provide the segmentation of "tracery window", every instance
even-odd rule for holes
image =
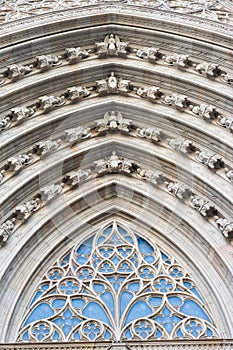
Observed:
[[[44,276],[33,296],[29,310],[25,316],[18,337],[18,341],[95,341],[112,340],[116,341],[162,339],[193,339],[219,337],[204,305],[203,301],[191,277],[176,260],[130,230],[115,221],[100,230],[93,236],[80,245],[75,245],[59,258]]]

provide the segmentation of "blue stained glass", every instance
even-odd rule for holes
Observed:
[[[132,321],[139,318],[139,319],[143,317],[148,316],[152,313],[152,310],[146,302],[142,301],[137,301],[137,302],[133,304],[128,313],[127,317],[125,321],[125,325],[126,325]]]
[[[55,331],[53,336],[53,340],[59,340],[59,335],[57,331]]]
[[[23,335],[22,339],[25,341],[28,341],[29,339],[28,331],[26,331]]]
[[[90,341],[101,340],[119,341],[132,339],[134,340],[171,339],[173,327],[178,326],[175,337],[183,338],[198,337],[213,337],[217,334],[205,309],[199,293],[190,277],[175,260],[141,237],[137,236],[114,223],[87,240],[78,247],[74,246],[59,259],[62,269],[54,264],[43,278],[33,297],[33,302],[19,335],[19,341],[34,341],[36,336],[37,341],[68,341],[72,339],[78,341],[89,339]],[[203,324],[206,332],[202,332]],[[75,264],[73,258],[77,259]]]
[[[104,339],[108,340],[109,339],[111,338],[111,333],[107,330],[104,335]]]
[[[171,305],[175,307],[177,307],[181,306],[182,302],[182,299],[178,297],[174,296],[170,297],[168,297],[168,299]]]
[[[212,337],[213,335],[213,331],[208,328],[207,329],[207,337]]]
[[[126,338],[128,339],[132,339],[132,335],[130,331],[131,330],[127,330],[125,333]]]
[[[79,309],[84,307],[85,305],[85,301],[81,299],[72,299],[71,302],[74,308],[75,308]]]
[[[110,314],[114,316],[115,312],[114,307],[114,299],[111,293],[110,292],[106,292],[101,295],[101,298],[104,302],[108,308],[110,312]]]
[[[80,246],[77,250],[77,253],[81,255],[87,255],[91,253],[92,249],[93,241],[93,237],[92,237],[88,239],[82,244]]]
[[[37,291],[31,303],[31,305],[38,299],[41,294],[42,296],[42,291],[38,291],[38,293]]]
[[[51,308],[49,304],[45,303],[41,303],[34,309],[24,324],[25,327],[28,324],[41,319],[47,318],[53,315],[54,313],[53,309]]]
[[[128,285],[128,289],[133,292],[137,292],[139,290],[140,286],[140,284],[138,283],[132,283]]]
[[[204,311],[202,307],[198,305],[195,301],[191,300],[186,300],[180,309],[180,311],[187,315],[192,316],[200,317],[200,318],[204,319],[209,322],[211,322],[209,318],[205,312]]]
[[[154,262],[155,260],[154,256],[150,255],[146,256],[145,255],[144,259],[146,262],[150,264]]]
[[[104,322],[109,325],[111,324],[109,319],[105,311],[102,306],[95,302],[91,302],[86,305],[82,312],[83,316],[89,317],[90,318],[94,318]]]
[[[148,302],[149,302],[150,305],[154,307],[160,307],[162,303],[162,297],[151,297]]]
[[[138,243],[139,249],[142,254],[146,254],[148,255],[153,253],[154,252],[154,248],[145,240],[142,238],[140,237],[137,239]]]
[[[133,297],[133,294],[129,292],[124,291],[121,295],[120,298],[120,313],[121,317],[122,315],[129,303]]]
[[[81,265],[85,265],[88,260],[86,257],[81,256],[77,258],[77,262]]]
[[[56,299],[52,302],[52,306],[55,308],[60,309],[65,305],[66,301],[67,300],[61,299]]]
[[[75,341],[80,340],[80,334],[77,330],[74,334],[74,340],[77,340]]]
[[[105,290],[105,286],[101,284],[97,283],[95,283],[94,286],[94,290],[99,293],[103,292]]]

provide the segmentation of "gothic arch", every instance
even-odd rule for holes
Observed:
[[[1,270],[0,308],[5,311],[0,324],[0,342],[15,342],[22,319],[33,291],[45,271],[64,250],[92,235],[105,223],[115,219],[173,256],[192,274],[200,289],[217,329],[219,338],[230,339],[233,333],[232,290],[233,187],[232,134],[233,130],[232,107],[232,1],[197,3],[190,0],[185,8],[180,1],[123,1],[111,0],[72,2],[51,2],[45,8],[42,1],[36,0],[36,5],[29,1],[26,8],[20,1],[3,1],[0,6],[0,38],[2,59],[0,63],[0,140],[1,148],[0,179],[1,207],[0,228],[1,248],[0,252]]]

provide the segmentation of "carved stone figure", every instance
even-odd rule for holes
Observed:
[[[137,176],[140,178],[148,181],[155,185],[157,185],[162,184],[165,180],[165,178],[162,172],[159,171],[147,170],[139,168],[137,170]]]
[[[126,57],[129,51],[128,43],[120,41],[120,39],[118,35],[111,34],[106,36],[103,42],[96,43],[98,56],[101,58],[108,56],[117,56]]]
[[[67,173],[64,179],[63,178],[64,183],[68,185],[69,186],[74,186],[91,178],[92,177],[90,169],[85,169],[83,170],[81,169],[77,171],[74,171]]]
[[[0,184],[3,182],[5,175],[4,176],[5,170],[1,170],[0,173]]]
[[[145,47],[142,49],[138,49],[136,52],[136,56],[142,59],[148,59],[150,62],[154,62],[162,58],[162,55],[158,48],[152,47]]]
[[[2,246],[8,239],[12,233],[14,229],[15,226],[12,220],[8,220],[0,226],[0,246]]]
[[[98,175],[103,175],[109,173],[120,173],[122,172],[128,174],[132,173],[137,168],[136,164],[130,161],[126,158],[117,156],[115,151],[113,151],[111,156],[109,158],[103,159],[98,160],[94,162],[94,168],[97,172]]]
[[[31,72],[31,68],[28,66],[12,64],[13,65],[8,66],[7,69],[7,70],[4,75],[5,75],[10,79],[13,81],[14,81],[23,77]]]
[[[146,88],[147,87],[141,88],[141,87],[136,90],[137,95],[144,98],[148,98],[149,100],[153,102],[161,97],[163,94],[158,87],[154,87]]]
[[[100,96],[105,95],[108,93],[117,93],[119,92],[124,94],[129,92],[131,88],[131,83],[129,80],[121,79],[117,79],[115,76],[114,72],[111,72],[111,74],[108,79],[103,79],[96,81],[96,83],[97,91]]]
[[[35,110],[33,108],[29,107],[16,107],[12,109],[11,110],[11,114],[12,121],[16,122],[18,124],[25,121],[26,120],[30,117],[35,113]]]
[[[165,64],[166,63],[172,66],[177,66],[179,69],[184,70],[184,69],[189,67],[192,66],[193,63],[192,62],[189,55],[185,55],[181,54],[182,55],[177,54],[174,54],[166,56],[165,60]]]
[[[205,74],[207,78],[212,79],[221,75],[224,73],[219,67],[217,64],[204,62],[199,64],[198,63],[195,67],[195,70],[200,74]]]
[[[89,52],[87,50],[83,50],[79,47],[75,48],[74,47],[72,48],[67,48],[66,50],[66,54],[65,56],[67,60],[68,60],[70,64],[73,64],[85,58],[89,57]]]
[[[39,156],[43,156],[56,150],[60,146],[61,140],[47,140],[45,141],[41,141],[35,144],[35,145],[33,148],[33,152]]]
[[[42,203],[41,199],[38,197],[35,198],[21,205],[18,205],[15,209],[13,213],[15,219],[25,222],[31,215],[41,207]]]
[[[62,193],[63,189],[63,185],[61,184],[53,184],[46,186],[40,189],[40,191],[41,197],[44,202],[46,202],[50,201]]]
[[[151,141],[156,143],[161,141],[162,140],[164,136],[164,132],[160,129],[156,128],[149,127],[145,128],[141,128],[143,129],[138,128],[137,131],[137,136],[143,138],[151,140]]]
[[[192,108],[192,112],[197,115],[201,116],[204,120],[210,121],[217,118],[219,116],[219,112],[217,111],[216,107],[214,107],[210,105],[200,104],[202,105],[195,106]]]
[[[65,102],[63,97],[56,97],[52,95],[50,96],[46,96],[46,95],[39,98],[38,107],[44,111],[46,111],[45,112],[57,107],[58,107],[64,104]]]
[[[221,81],[228,84],[233,84],[233,74],[227,73],[223,74],[222,73]]]
[[[63,135],[63,139],[71,145],[71,146],[78,142],[91,136],[90,128],[81,127],[77,127],[77,128],[68,129],[64,131]]]
[[[229,220],[222,218],[220,218],[216,216],[216,220],[215,221],[217,225],[218,229],[220,229],[220,230],[226,238],[233,238],[233,222],[230,222]]]
[[[209,168],[213,170],[216,170],[221,168],[224,167],[224,163],[221,156],[217,154],[213,154],[208,152],[202,151],[197,151],[196,154],[196,160],[200,161],[199,162],[204,164]]]
[[[191,103],[187,96],[183,95],[178,95],[174,94],[172,95],[166,95],[162,97],[162,102],[163,102],[168,105],[172,106],[178,110],[183,112],[186,108],[191,107]]]
[[[10,128],[11,124],[11,118],[8,116],[6,116],[1,119],[0,120],[0,131],[6,130],[6,129]]]
[[[225,168],[226,176],[227,176],[229,180],[233,182],[233,169]]]
[[[199,211],[201,215],[208,219],[209,218],[214,216],[217,215],[217,210],[211,203],[196,195],[195,195],[191,197],[190,205],[195,209]]]
[[[92,93],[85,87],[80,86],[76,87],[75,86],[67,89],[67,93],[66,96],[68,100],[75,101],[79,100],[90,95]]]
[[[6,163],[4,167],[5,170],[11,172],[17,173],[18,172],[23,168],[27,166],[33,162],[33,158],[32,153],[26,153],[24,154],[20,154],[16,157],[9,158]]]
[[[181,183],[175,182],[168,182],[167,181],[166,186],[168,190],[168,191],[175,195],[176,197],[182,200],[185,200],[190,198],[192,194],[190,188],[185,185]]]
[[[51,55],[41,55],[36,57],[35,66],[36,67],[42,71],[44,71],[50,69],[55,66],[61,65],[63,63],[59,60],[60,58],[59,56]]]
[[[123,118],[121,113],[117,113],[113,110],[109,115],[108,111],[107,114],[106,112],[103,119],[100,119],[96,121],[96,128],[99,132],[112,131],[119,131],[126,132],[126,133],[130,132],[133,128],[132,120],[127,119]]]
[[[219,125],[230,130],[232,133],[233,131],[233,118],[229,117],[221,117],[218,122]]]
[[[196,151],[197,149],[193,144],[193,142],[189,140],[177,139],[170,139],[169,142],[169,146],[173,149],[185,154],[191,153]]]

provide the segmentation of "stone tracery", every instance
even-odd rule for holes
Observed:
[[[156,246],[151,244],[128,229],[115,222],[101,229],[95,236],[88,239],[81,246],[75,246],[60,257],[43,278],[32,298],[29,311],[25,317],[19,337],[19,341],[59,341],[72,340],[79,341],[110,340],[114,341],[136,339],[140,340],[157,339],[196,339],[218,337],[217,333],[210,319],[197,289],[191,278],[179,264]]]

